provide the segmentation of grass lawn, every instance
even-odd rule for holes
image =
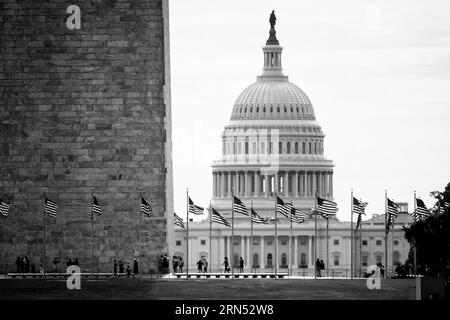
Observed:
[[[396,300],[406,300],[414,298],[415,280],[406,279],[402,280],[382,280],[380,290],[371,290],[367,289],[365,280],[357,279],[352,280],[340,279],[245,279],[170,279],[118,279],[93,281],[85,280],[81,282],[81,290],[68,290],[65,281],[47,280],[7,279],[9,280],[0,280],[0,300],[33,299],[153,299],[173,300],[178,299],[246,299],[250,300],[261,299],[293,299],[306,300],[337,299]]]

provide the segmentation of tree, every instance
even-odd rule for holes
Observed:
[[[441,276],[447,279],[450,275],[450,211],[448,206],[444,206],[444,203],[450,203],[450,183],[448,183],[443,192],[434,191],[430,193],[437,201],[434,209],[434,213],[425,219],[414,223],[409,227],[404,227],[405,237],[410,244],[412,250],[417,247],[416,265],[417,263],[417,273],[430,276]],[[439,212],[439,207],[445,208],[444,212]]]

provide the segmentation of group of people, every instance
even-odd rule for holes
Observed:
[[[183,271],[184,262],[182,257],[173,256],[172,261],[173,272],[175,273],[179,272],[182,273]]]
[[[198,272],[201,273],[201,272],[206,273],[208,269],[208,263],[206,259],[207,258],[202,258],[204,259],[199,259],[197,262]]]
[[[126,271],[126,274],[127,278],[133,277],[134,278],[139,277],[139,272],[138,263],[136,258],[134,258],[133,263],[133,274],[132,272],[129,264],[127,262],[127,266],[125,271],[124,266],[124,264],[121,259],[117,262],[115,258],[113,264],[113,269],[114,277],[118,278],[118,271],[120,275],[121,274],[122,274]]]
[[[27,257],[27,256],[22,257],[22,258],[18,256],[16,260],[16,272],[19,273],[35,273],[35,268],[34,264],[32,265],[30,265],[30,261]]]
[[[317,259],[316,262],[316,276],[318,277],[322,277],[322,275],[321,271],[325,269],[325,265],[323,261],[324,260],[321,260]]]
[[[230,266],[228,259],[228,257],[226,257],[225,256],[224,261],[221,265],[225,266],[224,267],[224,273],[229,273],[231,269]],[[240,257],[239,262],[239,272],[242,273],[244,272],[244,261],[242,257]]]

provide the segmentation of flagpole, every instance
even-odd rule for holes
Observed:
[[[187,243],[186,252],[186,274],[188,278],[189,272],[189,202],[188,187],[186,190],[186,213],[187,217],[186,228],[186,245]]]
[[[251,204],[250,221],[251,226],[250,247],[250,257],[248,257],[249,261],[250,268],[250,272],[252,272],[253,266],[252,258],[253,256],[253,222],[252,218],[253,210],[253,200],[251,200]]]
[[[212,262],[212,226],[212,213],[211,200],[210,202],[210,209],[209,218],[210,222],[209,231],[209,261],[209,271],[211,274]]]
[[[388,262],[387,255],[388,257],[387,246],[387,238],[388,234],[387,223],[388,218],[387,199],[387,190],[385,190],[385,276],[387,279],[388,266]]]
[[[275,255],[274,259],[275,263],[275,270],[274,268],[275,274],[275,279],[277,279],[277,275],[278,271],[277,269],[278,265],[278,240],[277,233],[278,235],[277,226],[277,198],[278,200],[277,192],[277,188],[274,188],[275,200],[275,241]],[[277,183],[278,185],[278,182]]]
[[[45,278],[45,269],[46,263],[45,265],[46,247],[46,237],[45,218],[45,214],[46,216],[45,208],[46,190],[45,186],[43,189],[44,197],[44,203],[43,222],[43,252],[42,263],[44,271],[44,280]]]
[[[232,278],[234,278],[234,188],[232,188],[231,191],[232,210],[232,228],[231,243],[230,247],[231,249],[229,262],[232,272]]]
[[[393,251],[394,247],[393,245],[394,239],[394,231],[395,223],[395,219],[394,217],[392,225],[391,240],[391,264],[392,266],[391,271],[392,273],[390,274],[394,274],[394,249]]]
[[[140,260],[141,252],[140,254],[141,246],[141,237],[142,213],[140,209],[139,210],[139,224],[138,233],[139,231],[138,240],[138,248],[137,252],[138,254],[137,258],[139,265],[141,261]],[[143,188],[139,187],[139,198],[142,198],[142,189]],[[142,202],[142,199],[139,200]],[[169,270],[170,272],[170,267]]]
[[[290,211],[289,220],[290,218],[290,230],[289,247],[289,270],[288,268],[289,274],[287,275],[291,276],[292,270],[292,210],[293,206]],[[292,205],[292,198],[291,200],[291,207]]]
[[[315,216],[315,226],[314,247],[314,260],[313,264],[315,279],[317,279],[317,189],[315,189],[315,212],[314,210]]]
[[[359,246],[360,247],[359,254],[359,277],[362,277],[362,216],[360,219],[360,224],[359,228],[360,228]],[[362,205],[362,202],[360,198],[360,202]]]
[[[413,255],[414,257],[414,275],[417,275],[417,244],[415,240]],[[416,191],[414,191],[414,212],[415,212],[417,208],[416,207]]]
[[[93,255],[94,231],[94,220],[93,207],[93,203],[92,201],[91,212],[91,272],[93,275],[94,271]],[[95,188],[91,187],[91,198],[93,202],[93,189]]]
[[[329,217],[327,217],[327,236],[326,234],[327,240],[326,239],[327,243],[327,259],[326,257],[327,265],[327,277],[329,277]]]
[[[350,223],[351,229],[351,267],[350,265],[351,273],[351,279],[353,279],[353,268],[354,264],[353,247],[353,210],[353,189],[351,189],[351,225]]]

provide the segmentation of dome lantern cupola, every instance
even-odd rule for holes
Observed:
[[[276,37],[276,32],[275,28],[276,18],[273,10],[269,20],[271,27],[269,33],[269,37],[266,42],[266,46],[263,47],[264,59],[264,65],[263,72],[262,76],[279,76],[283,77],[281,62],[281,55],[283,48],[279,45],[279,41]]]

